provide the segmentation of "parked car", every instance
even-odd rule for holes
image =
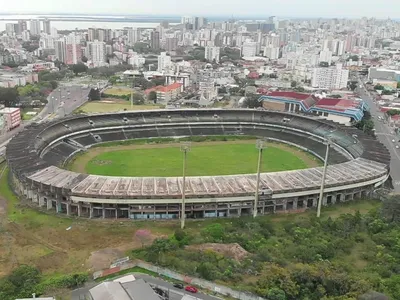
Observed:
[[[173,286],[176,288],[183,289],[184,288],[183,284],[179,283],[175,283]]]
[[[185,290],[192,293],[197,293],[198,292],[197,288],[196,288],[192,286],[187,286],[186,285]]]

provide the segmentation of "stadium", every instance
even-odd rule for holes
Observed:
[[[84,174],[70,171],[60,167],[74,155],[99,143],[144,138],[227,135],[246,135],[264,138],[297,147],[312,154],[322,160],[325,155],[327,138],[332,141],[326,178],[323,205],[329,205],[366,196],[385,182],[389,175],[390,155],[386,148],[375,139],[352,127],[344,127],[332,122],[304,115],[261,110],[239,109],[175,109],[177,110],[127,111],[111,114],[77,115],[47,123],[33,124],[14,137],[7,146],[6,155],[14,189],[20,196],[42,208],[69,215],[90,218],[171,219],[180,218],[182,198],[182,177],[125,177]],[[260,178],[259,201],[255,208],[256,174],[246,174],[222,176],[186,176],[185,209],[187,218],[222,217],[252,215],[254,208],[260,214],[294,211],[300,211],[317,206],[323,168],[316,167],[299,170],[262,173]]]

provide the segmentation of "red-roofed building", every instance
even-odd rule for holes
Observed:
[[[181,91],[182,84],[176,82],[167,86],[158,86],[145,90],[145,94],[147,95],[154,90],[157,94],[157,102],[169,102],[169,101],[177,99]]]
[[[253,71],[249,73],[247,77],[251,79],[258,79],[260,76],[257,72]]]
[[[301,112],[311,113],[326,119],[334,121],[343,124],[348,124],[354,121],[360,121],[364,115],[363,111],[365,105],[363,101],[350,99],[320,98],[311,94],[292,92],[294,91],[273,91],[261,96],[259,100],[263,102],[263,108],[270,110],[293,112]]]

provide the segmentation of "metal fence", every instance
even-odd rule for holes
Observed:
[[[202,279],[195,277],[184,275],[176,272],[169,269],[160,267],[142,261],[136,260],[138,261],[130,261],[122,264],[116,267],[96,272],[93,275],[94,279],[117,273],[123,270],[129,269],[135,267],[139,267],[156,273],[162,276],[173,279],[193,285],[201,287],[208,290],[222,295],[229,296],[236,299],[243,300],[265,300],[265,299],[253,294],[246,292],[238,291],[225,286],[221,285]]]

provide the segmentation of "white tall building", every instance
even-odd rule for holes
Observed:
[[[6,31],[7,35],[11,36],[14,35],[15,31],[15,24],[13,23],[6,23]]]
[[[133,45],[137,42],[138,42],[140,38],[139,35],[139,30],[136,28],[129,28],[127,31],[127,44],[129,45]]]
[[[171,57],[169,55],[168,57],[166,52],[162,52],[158,57],[158,70],[159,72],[163,72],[167,70],[172,65],[171,61]]]
[[[242,56],[245,57],[252,57],[256,56],[257,52],[257,42],[247,41],[243,43],[242,48]]]
[[[33,35],[40,35],[41,31],[40,26],[40,20],[31,20],[30,23],[30,33]]]
[[[54,27],[52,27],[51,30],[51,35],[53,38],[57,38],[58,36],[58,30]]]
[[[205,48],[205,59],[209,61],[211,61],[215,60],[216,63],[219,63],[220,53],[220,47],[208,46],[206,47]]]
[[[341,64],[337,64],[336,66],[332,67],[326,67],[314,68],[313,72],[312,81],[312,86],[317,88],[330,89],[328,90],[346,88],[349,76],[349,70],[343,69]]]
[[[321,62],[326,62],[330,65],[332,61],[332,52],[328,50],[324,50],[320,52],[319,62],[320,61]]]
[[[272,60],[275,60],[279,58],[279,47],[265,46],[264,51],[264,56]]]
[[[55,54],[56,57],[59,61],[64,62],[66,58],[66,48],[65,39],[60,39],[54,42]]]
[[[91,61],[94,67],[98,67],[103,66],[106,64],[106,43],[104,42],[100,42],[97,40],[87,44],[89,45],[89,51],[91,59]]]
[[[21,35],[22,36],[22,40],[25,41],[29,41],[30,39],[30,32],[28,30],[24,30]]]
[[[39,43],[40,47],[44,49],[55,49],[54,42],[54,38],[49,35],[45,34],[42,34],[40,38]]]

